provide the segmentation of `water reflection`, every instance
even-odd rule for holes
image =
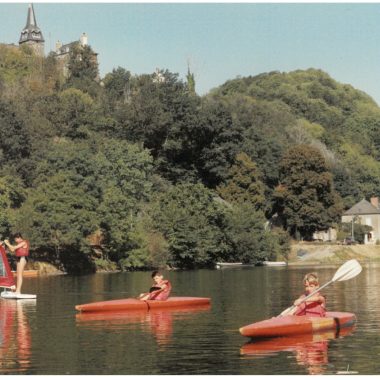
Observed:
[[[126,313],[101,315],[82,313],[76,317],[75,305],[91,301],[98,301],[132,296],[149,285],[149,274],[142,272],[132,272],[124,274],[97,274],[89,276],[46,276],[28,280],[28,293],[38,293],[38,307],[22,304],[26,328],[30,330],[33,342],[30,348],[30,337],[21,341],[26,343],[26,347],[20,346],[18,340],[17,308],[13,313],[7,312],[2,307],[16,307],[20,301],[0,300],[0,374],[65,375],[251,375],[304,375],[309,372],[319,372],[329,375],[350,371],[366,375],[380,374],[380,291],[380,264],[365,265],[361,274],[350,281],[338,282],[324,289],[329,311],[342,311],[355,313],[357,317],[356,329],[354,333],[341,339],[327,339],[327,344],[317,345],[316,337],[304,342],[307,347],[279,339],[283,344],[282,351],[272,345],[266,352],[264,345],[265,341],[260,342],[262,351],[255,354],[254,349],[259,350],[260,345],[250,346],[252,342],[241,347],[248,339],[240,335],[238,329],[249,321],[263,320],[278,314],[289,306],[299,296],[303,277],[307,272],[316,271],[323,283],[330,281],[336,271],[336,266],[320,267],[298,267],[274,268],[258,267],[218,271],[214,270],[172,271],[169,276],[177,295],[206,296],[212,299],[211,311],[189,312],[156,310],[156,314],[139,313],[135,314]]]
[[[36,300],[2,300],[0,303],[0,354],[1,372],[10,374],[15,373],[21,373],[27,371],[30,366],[31,350],[31,335],[29,322],[24,309],[30,307],[34,308],[36,304]]]
[[[338,332],[334,331],[329,331],[313,334],[309,334],[254,341],[247,343],[241,347],[240,351],[241,355],[256,357],[265,357],[269,355],[275,355],[284,351],[294,353],[297,364],[306,367],[309,374],[324,374],[329,363],[328,356],[328,345],[330,340],[349,335],[354,331],[355,327],[352,326],[347,328],[342,329]]]
[[[188,318],[192,318],[195,313],[206,312],[211,309],[211,305],[201,305],[195,306],[165,309],[136,310],[125,312],[100,312],[80,313],[76,315],[76,321],[79,326],[85,326],[88,328],[104,330],[108,329],[119,330],[129,325],[133,328],[137,325],[144,331],[151,333],[155,338],[160,347],[165,347],[171,340],[173,332],[173,322],[179,320],[183,320]]]

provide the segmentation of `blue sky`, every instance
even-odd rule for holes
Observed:
[[[171,3],[75,3],[35,3],[34,7],[38,24],[45,36],[45,53],[53,49],[57,40],[67,43],[78,39],[83,32],[87,33],[90,45],[99,55],[101,77],[120,65],[134,74],[151,73],[157,68],[170,70],[185,78],[188,62],[195,75],[197,92],[201,95],[231,79],[277,70],[283,72],[313,67],[324,70],[339,82],[350,84],[372,96],[380,105],[380,3]],[[0,42],[18,43],[20,33],[26,22],[28,3],[0,3]]]

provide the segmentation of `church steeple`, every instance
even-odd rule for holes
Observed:
[[[33,48],[36,54],[43,56],[44,54],[44,39],[41,31],[37,24],[33,6],[32,4],[29,4],[26,26],[24,28],[21,33],[19,41],[19,45],[26,44]]]

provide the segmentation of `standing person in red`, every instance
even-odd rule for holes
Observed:
[[[169,281],[168,280],[164,280],[163,276],[159,271],[156,271],[152,272],[152,278],[154,282],[148,293],[143,293],[139,295],[138,299],[143,300],[165,300],[168,298],[171,291],[171,285]]]
[[[298,306],[286,315],[304,316],[303,315],[319,317],[324,317],[326,314],[326,301],[325,297],[318,292],[311,297],[304,301],[303,299],[314,291],[319,288],[319,281],[317,275],[313,273],[307,273],[304,278],[305,293],[300,296],[299,298],[294,301],[294,306]]]
[[[15,245],[10,244],[9,240],[4,240],[4,242],[10,250],[10,251],[15,253],[17,262],[17,279],[15,293],[21,293],[21,289],[23,280],[23,273],[27,260],[28,255],[29,257],[29,242],[22,237],[21,233],[15,233],[14,236]]]

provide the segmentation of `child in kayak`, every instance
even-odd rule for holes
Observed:
[[[299,298],[294,301],[295,308],[286,315],[304,316],[303,315],[319,317],[324,317],[326,314],[326,302],[325,297],[318,292],[316,293],[305,301],[302,300],[311,293],[315,291],[319,286],[319,281],[317,275],[313,273],[307,273],[304,278],[305,293],[300,296]]]
[[[152,272],[152,278],[154,282],[148,293],[143,293],[139,295],[138,299],[143,300],[165,300],[168,298],[171,291],[171,285],[169,281],[168,280],[164,280],[163,276],[159,271],[156,271]]]

